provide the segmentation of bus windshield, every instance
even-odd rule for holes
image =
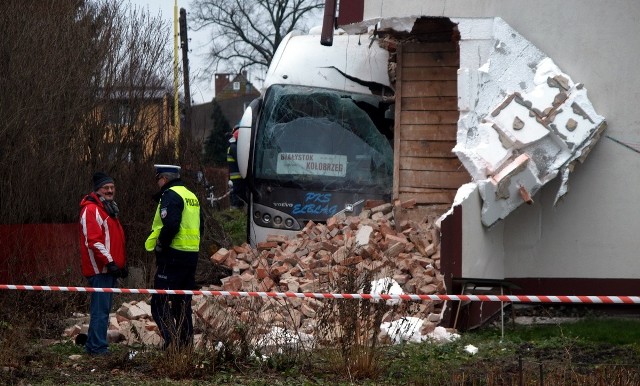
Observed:
[[[259,180],[267,180],[277,185],[309,189],[339,190],[356,192],[365,190],[377,194],[389,194],[392,188],[393,166],[393,155],[389,123],[384,118],[384,113],[388,106],[383,104],[380,97],[310,87],[273,85],[266,93],[255,141],[255,162],[254,177]]]

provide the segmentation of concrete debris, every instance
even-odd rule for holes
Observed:
[[[575,82],[557,67],[553,61],[499,18],[489,19],[460,19],[461,42],[461,63],[458,72],[458,98],[460,113],[458,124],[457,143],[453,150],[477,184],[483,201],[481,221],[487,227],[504,218],[523,203],[533,204],[532,197],[546,184],[557,176],[562,178],[560,187],[556,195],[556,203],[568,190],[568,177],[577,162],[583,162],[606,128],[605,119],[596,112],[587,96],[587,91],[583,84]],[[478,67],[478,51],[485,52]]]
[[[474,355],[478,353],[478,348],[470,344],[464,347],[464,350],[468,353],[472,355]]]

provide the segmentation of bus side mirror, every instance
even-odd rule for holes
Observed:
[[[261,98],[255,98],[246,109],[239,123],[239,134],[237,142],[237,161],[240,173],[243,179],[247,178],[249,171],[249,163],[251,151],[251,143],[253,136],[253,128],[256,122],[256,120],[261,104]]]

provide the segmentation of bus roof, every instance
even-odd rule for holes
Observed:
[[[384,87],[391,88],[388,72],[389,53],[375,41],[371,41],[371,34],[358,35],[338,34],[334,36],[332,47],[320,45],[320,35],[303,35],[294,32],[287,35],[283,40],[275,54],[266,76],[264,84],[264,91],[273,84],[287,84],[326,88],[349,92],[371,94],[373,89]]]

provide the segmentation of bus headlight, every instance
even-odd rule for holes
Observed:
[[[286,213],[273,208],[268,207],[264,205],[254,203],[252,206],[253,214],[252,213],[253,222],[258,226],[270,228],[291,230],[294,231],[302,229],[299,222],[292,216]]]

